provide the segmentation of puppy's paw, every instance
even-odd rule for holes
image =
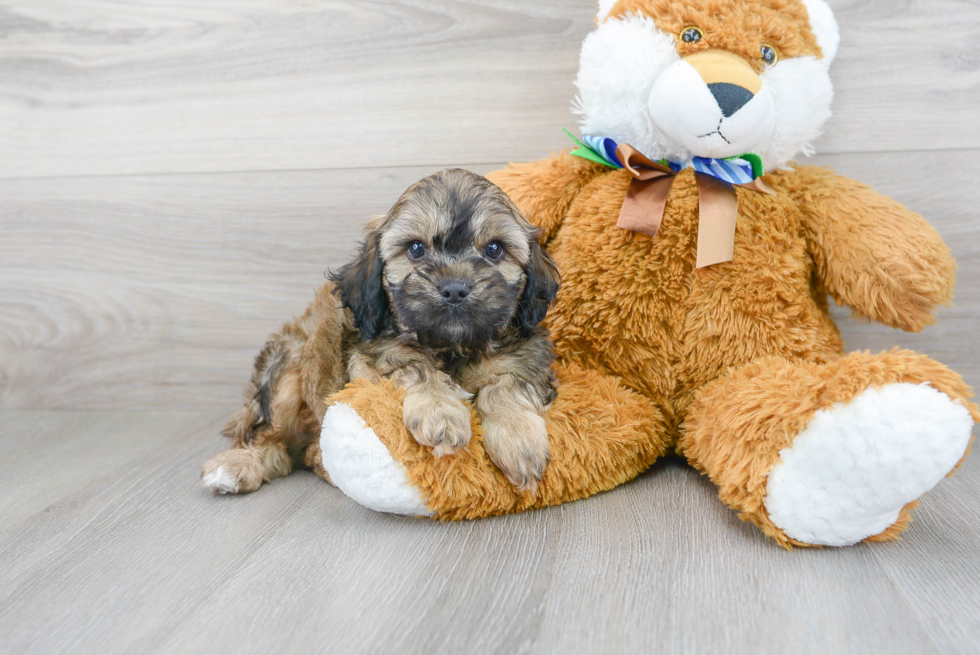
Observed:
[[[542,478],[550,459],[549,443],[544,419],[538,414],[526,411],[516,413],[509,417],[496,417],[484,416],[482,422],[485,448],[490,458],[513,485],[523,492],[536,493],[538,483]]]
[[[449,395],[435,395],[424,393],[408,393],[403,406],[403,419],[407,428],[419,444],[432,447],[434,455],[438,457],[454,453],[468,445],[471,438],[471,410],[457,398]]]
[[[223,494],[230,494],[247,493],[255,491],[260,487],[264,479],[264,469],[261,459],[252,451],[244,449],[230,449],[220,453],[204,464],[201,478],[203,484],[218,493]]]

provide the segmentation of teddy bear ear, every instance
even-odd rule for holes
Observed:
[[[602,23],[612,10],[617,1],[618,0],[599,0],[598,5],[598,12],[596,18],[596,23]]]
[[[831,8],[824,0],[803,0],[809,15],[810,26],[816,37],[823,53],[823,59],[829,67],[837,55],[840,40],[839,28]]]

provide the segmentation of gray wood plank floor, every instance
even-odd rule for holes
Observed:
[[[247,497],[216,497],[197,484],[197,464],[221,445],[215,434],[223,417],[204,412],[4,412],[0,445],[8,455],[0,468],[0,651],[39,653],[208,652],[593,653],[975,653],[980,626],[980,528],[980,460],[975,458],[927,498],[903,542],[814,551],[783,552],[721,505],[711,484],[680,462],[664,462],[639,479],[601,497],[527,514],[456,524],[397,518],[364,510],[309,473],[301,472]]]
[[[135,3],[128,0],[2,0],[0,22],[4,27],[0,107],[0,174],[7,177],[247,170],[282,170],[493,162],[538,158],[555,147],[558,127],[574,125],[570,104],[581,39],[593,28],[595,0],[512,1],[394,0],[311,2],[304,0],[220,0]],[[845,35],[834,73],[837,94],[836,115],[816,147],[823,153],[980,148],[980,132],[965,108],[980,104],[977,76],[980,36],[974,0],[831,0]]]
[[[163,0],[0,0],[0,653],[388,652],[411,653],[980,653],[980,459],[975,457],[927,497],[904,541],[839,550],[783,552],[721,505],[711,484],[680,462],[668,461],[616,491],[578,503],[517,516],[454,525],[396,518],[363,510],[311,474],[301,472],[244,498],[215,497],[198,484],[199,463],[224,446],[217,432],[236,403],[263,337],[305,306],[326,269],[346,262],[367,218],[384,211],[410,181],[455,164],[483,172],[565,147],[579,44],[592,25],[594,0],[525,1],[389,0]],[[955,305],[922,334],[905,334],[851,319],[846,308],[834,309],[850,349],[883,350],[898,345],[928,352],[980,388],[980,165],[980,5],[976,0],[831,0],[845,38],[832,72],[838,97],[816,161],[871,184],[929,217],[961,263]]]

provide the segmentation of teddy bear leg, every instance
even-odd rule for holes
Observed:
[[[977,407],[968,401],[973,393],[958,375],[922,354],[897,350],[883,354],[855,353],[828,364],[794,363],[774,356],[757,360],[705,386],[699,393],[685,421],[681,449],[695,467],[708,475],[719,488],[719,498],[784,546],[844,546],[860,542],[893,539],[906,528],[918,499],[953,471],[967,454],[974,422],[980,418]]]
[[[432,449],[418,444],[404,427],[401,408],[405,393],[388,382],[375,384],[359,379],[334,396],[323,420],[318,459],[315,447],[308,453],[307,464],[357,502],[374,510],[413,516],[430,516],[447,520],[462,520],[513,512],[576,500],[613,488],[644,471],[668,449],[663,417],[646,398],[626,389],[617,379],[569,365],[558,367],[558,396],[545,418],[549,436],[551,459],[535,492],[521,492],[508,481],[486,455],[481,427],[474,411],[472,427],[473,437],[468,447],[452,455],[434,456]]]
[[[355,408],[369,396],[391,396],[398,400],[399,393],[391,386],[364,385],[362,394],[350,388],[352,398],[336,398],[324,416],[320,441],[308,450],[306,460],[313,470],[356,502],[372,510],[407,516],[430,516],[434,513],[428,507],[420,488],[410,480],[406,466],[394,459],[390,451]],[[373,416],[380,432],[392,428],[392,423],[401,420],[401,414],[387,404]],[[383,419],[386,409],[391,410]]]

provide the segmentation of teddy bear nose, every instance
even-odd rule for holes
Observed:
[[[754,96],[762,90],[763,85],[762,80],[749,62],[736,54],[722,50],[706,50],[686,56],[682,60],[694,68],[715,99],[725,118],[729,118],[751,101]]]
[[[465,301],[471,290],[468,282],[461,280],[448,280],[441,283],[439,287],[440,293],[446,302],[452,305],[458,305]]]
[[[755,96],[752,92],[745,88],[732,83],[710,83],[708,88],[716,100],[725,118],[731,117],[750,101]]]

